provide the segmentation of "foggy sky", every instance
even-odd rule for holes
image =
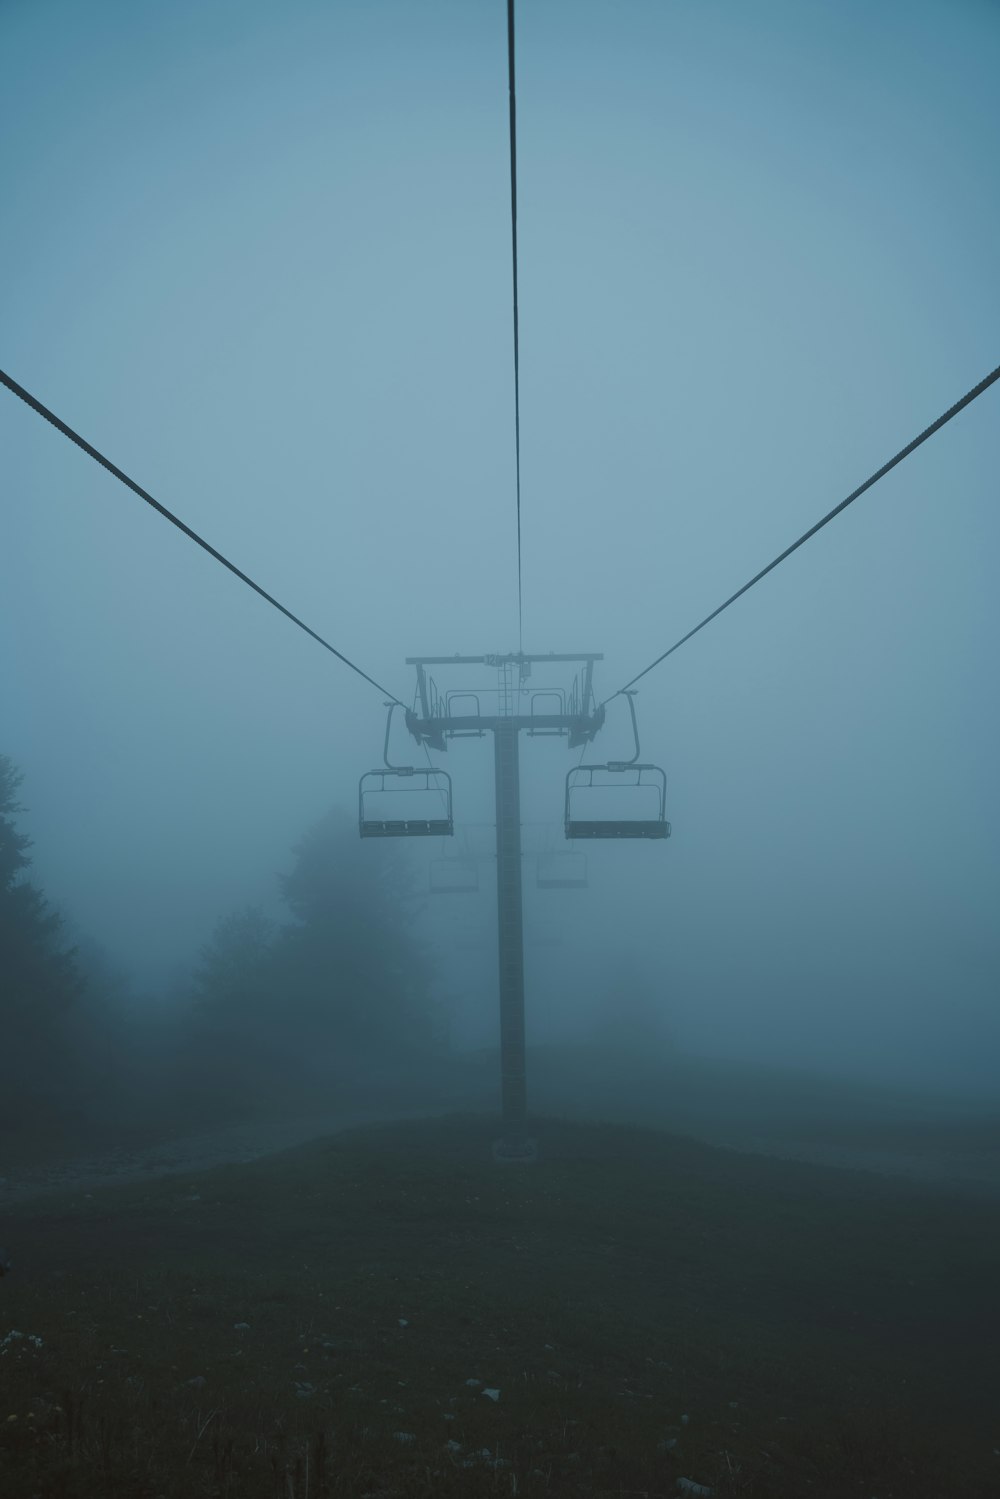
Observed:
[[[3,368],[400,698],[413,692],[405,655],[517,649],[505,14],[496,3],[6,3],[0,4]],[[989,3],[540,3],[517,11],[525,650],[603,651],[598,696],[621,686],[998,363],[1000,11]],[[998,1046],[997,391],[990,392],[640,686],[643,753],[668,769],[669,844],[590,849],[591,888],[580,897],[531,895],[528,916],[566,929],[567,946],[529,959],[529,1010],[565,1034],[624,963],[639,965],[684,1044],[705,1051],[984,1087],[995,1077]],[[3,486],[1,748],[23,767],[37,879],[150,990],[186,968],[220,915],[251,900],[280,915],[276,878],[297,839],[333,803],[353,811],[359,773],[380,761],[384,714],[380,698],[11,397],[0,391]],[[526,817],[559,822],[566,748],[541,740],[521,745]],[[459,821],[491,818],[489,744],[473,741],[449,751]],[[448,984],[466,984],[466,1034],[484,1043],[495,1033],[489,952],[469,980],[451,957]],[[443,944],[457,924],[493,932],[488,872],[474,911],[434,908],[425,928]],[[594,755],[628,752],[620,699]]]

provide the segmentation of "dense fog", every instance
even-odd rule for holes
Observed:
[[[407,656],[518,650],[506,52],[503,7],[465,4],[34,4],[3,5],[3,369],[404,703],[415,690]],[[999,213],[995,188],[1000,14],[977,2],[667,5],[631,2],[522,6],[517,37],[524,651],[597,652],[596,698],[608,698],[983,377],[997,361]],[[991,390],[638,686],[642,757],[666,769],[670,841],[572,844],[562,836],[566,741],[521,736],[527,1029],[535,1048],[624,1039],[676,1055],[785,1067],[977,1098],[997,1090],[998,978],[997,399]],[[21,403],[0,390],[3,495],[1,753],[9,762],[8,828],[32,839],[8,886],[30,881],[64,925],[40,936],[86,980],[66,1055],[94,1046],[113,1071],[115,1016],[157,1027],[194,1012],[201,1029],[178,1041],[188,1083],[260,1067],[251,1032],[288,1079],[353,1056],[495,1048],[498,1033],[492,740],[467,738],[430,757],[453,776],[456,838],[372,847],[356,837],[358,777],[382,762],[383,696],[273,610]],[[584,761],[628,758],[632,736],[621,696]],[[545,859],[573,853],[579,889],[538,886]],[[398,763],[425,763],[397,717],[391,747]],[[434,892],[449,859],[472,871],[463,892]]]

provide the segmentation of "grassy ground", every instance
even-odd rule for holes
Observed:
[[[581,1106],[597,1117],[682,1130],[694,1134],[749,1133],[835,1140],[843,1134],[854,1136],[908,1130],[915,1125],[928,1132],[960,1125],[975,1129],[989,1121],[1000,1134],[1000,1094],[990,1103],[814,1072],[642,1049],[561,1045],[532,1049],[530,1067],[532,1098],[542,1100],[545,1112],[580,1114]],[[465,1060],[468,1069],[478,1065],[484,1086],[497,1075],[497,1057],[490,1051]]]
[[[743,1155],[636,1128],[538,1121],[543,1157],[533,1168],[497,1167],[489,1161],[490,1121],[471,1116],[354,1131],[249,1165],[20,1206],[2,1226],[15,1268],[0,1286],[0,1491],[6,1498],[310,1496],[673,1495],[684,1477],[726,1496],[923,1499],[1000,1493],[1000,1416],[996,1367],[1000,1209],[873,1178]]]
[[[854,1080],[635,1048],[579,1044],[533,1046],[530,1061],[530,1095],[538,1112],[579,1120],[598,1119],[675,1131],[726,1145],[751,1144],[760,1154],[785,1144],[857,1151],[906,1153],[935,1160],[941,1180],[949,1176],[949,1158],[955,1158],[956,1179],[974,1168],[1000,1188],[1000,1099],[977,1102],[862,1083]],[[449,1111],[492,1113],[498,1107],[499,1057],[495,1050],[432,1056],[389,1071],[356,1068],[349,1081],[291,1075],[278,1063],[250,1092],[198,1094],[168,1078],[75,1119],[50,1118],[47,1131],[17,1125],[0,1132],[0,1198],[5,1178],[51,1167],[54,1180],[101,1154],[123,1157],[226,1130],[302,1121],[328,1122],[326,1133],[343,1122]]]

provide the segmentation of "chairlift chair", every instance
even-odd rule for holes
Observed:
[[[540,889],[579,889],[588,887],[588,876],[586,854],[574,851],[552,851],[537,854],[536,863],[536,886]]]
[[[475,859],[466,856],[456,857],[443,856],[431,860],[428,870],[428,888],[430,893],[435,895],[456,894],[473,894],[479,891],[479,868]]]
[[[392,714],[396,704],[389,704],[384,749],[385,767],[365,772],[359,780],[359,831],[361,837],[435,836],[439,837],[452,836],[454,831],[451,776],[446,772],[429,764],[427,768],[393,765],[387,757]],[[409,797],[404,816],[387,817],[380,812],[382,797],[395,794]],[[425,813],[433,810],[435,801],[439,804],[439,816],[414,816],[410,809],[417,805],[418,799],[422,800]],[[405,780],[406,786],[387,786],[386,781],[396,779]]]
[[[565,810],[565,831],[567,839],[665,839],[671,836],[671,826],[665,816],[665,774],[661,768],[650,764],[610,762],[605,765],[577,767],[567,775]],[[579,817],[578,812],[580,793],[609,790],[622,791],[638,794],[642,801],[649,801],[645,793],[652,792],[655,797],[655,812],[653,816],[620,818],[596,817]],[[612,781],[593,782],[594,772],[606,772],[613,776],[635,776],[617,783]]]
[[[610,761],[601,765],[578,765],[567,774],[565,797],[565,834],[567,839],[667,839],[672,831],[665,814],[666,776],[661,767],[639,761],[640,748],[633,694],[627,692],[635,746],[634,756],[628,761]],[[620,818],[601,816],[579,817],[581,795],[586,803],[593,791],[600,793],[597,804],[601,808],[604,803],[603,793],[610,790],[626,792],[634,806],[647,814]],[[595,783],[595,773],[603,778]],[[648,815],[651,803],[653,815]]]

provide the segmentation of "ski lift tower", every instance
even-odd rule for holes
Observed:
[[[605,707],[596,703],[592,686],[593,666],[601,654],[508,654],[406,658],[418,676],[413,709],[404,709],[406,728],[422,748],[445,752],[451,739],[494,737],[502,1112],[504,1132],[493,1148],[496,1161],[530,1161],[537,1155],[536,1143],[528,1138],[526,1112],[522,875],[519,763],[519,735],[565,737],[571,750],[589,744],[605,722]],[[577,765],[566,774],[565,833],[567,839],[664,839],[671,835],[665,812],[665,774],[658,766],[641,762],[633,692],[620,693],[628,703],[635,750],[630,760]],[[452,784],[448,773],[427,761],[427,767],[394,765],[388,758],[394,703],[388,704],[383,767],[364,773],[359,784],[359,829],[362,837],[454,835]],[[497,673],[492,684],[456,685],[441,691],[430,670],[477,668]],[[531,684],[535,668],[557,668],[562,682],[571,666],[578,668],[569,685]],[[606,793],[624,791],[633,815],[611,815]],[[580,817],[580,800],[587,803],[588,816]]]
[[[444,752],[453,738],[494,736],[501,1070],[503,1134],[493,1149],[497,1161],[526,1161],[536,1157],[536,1145],[527,1135],[526,1100],[522,879],[519,759],[519,735],[564,737],[572,750],[590,742],[604,722],[604,709],[595,704],[592,683],[594,662],[604,658],[597,653],[532,655],[516,653],[463,656],[406,658],[416,670],[415,707],[406,713],[406,726],[419,744]],[[434,673],[446,681],[458,667],[496,674],[489,685],[456,686],[440,690]],[[546,677],[552,676],[551,667],[563,681],[532,685],[533,669]],[[564,680],[575,666],[575,674],[567,687]]]

